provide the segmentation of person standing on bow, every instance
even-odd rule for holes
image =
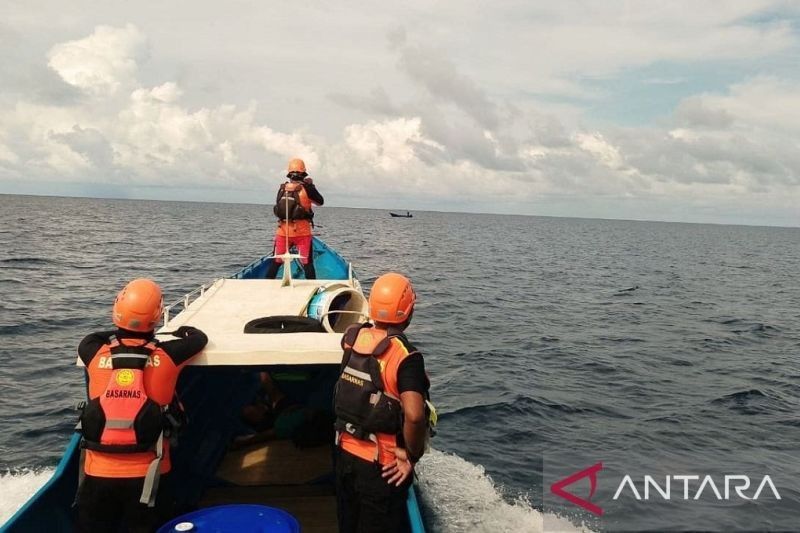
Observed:
[[[163,304],[161,288],[150,279],[136,279],[127,284],[117,296],[113,306],[112,319],[118,329],[90,334],[78,346],[78,355],[85,366],[88,378],[88,400],[82,410],[79,427],[83,437],[82,446],[85,450],[84,473],[76,498],[78,531],[95,533],[116,532],[123,526],[129,532],[151,532],[171,517],[173,505],[170,483],[170,429],[175,432],[184,413],[174,395],[178,375],[189,360],[206,346],[208,340],[204,332],[189,326],[182,326],[172,333],[177,339],[162,342],[156,339],[154,331],[162,316]]]
[[[316,279],[316,274],[314,266],[312,245],[313,237],[313,205],[323,206],[324,199],[307,173],[304,161],[300,159],[293,159],[289,162],[287,176],[288,180],[279,187],[273,212],[278,219],[278,227],[274,242],[274,255],[281,255],[287,252],[291,246],[296,246],[301,259],[306,279]],[[274,279],[283,260],[274,258],[266,274],[266,279]]]
[[[340,377],[335,388],[335,404],[337,440],[336,483],[339,533],[402,532],[411,530],[406,501],[413,478],[414,466],[424,453],[428,431],[426,407],[429,385],[422,354],[411,345],[404,333],[412,318],[416,297],[409,279],[397,273],[387,273],[376,280],[369,297],[370,317],[375,323],[351,326],[341,339],[344,352]]]

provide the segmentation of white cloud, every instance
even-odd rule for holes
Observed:
[[[12,110],[1,110],[6,119],[0,127],[0,136],[17,138],[25,154],[15,153],[11,146],[0,142],[0,160],[18,165],[16,172],[27,177],[37,172],[42,179],[104,181],[126,184],[190,184],[202,178],[209,186],[254,184],[264,179],[264,169],[282,165],[289,156],[302,155],[312,168],[320,163],[314,147],[301,132],[282,133],[257,122],[255,104],[243,109],[233,105],[190,108],[183,102],[184,91],[176,82],[170,81],[151,87],[143,86],[138,77],[145,37],[135,26],[118,27],[98,26],[90,36],[54,46],[49,54],[49,64],[64,81],[84,91],[86,97],[68,105],[52,105],[23,100],[17,102]]]
[[[770,131],[780,130],[785,133],[800,135],[800,84],[796,82],[783,81],[772,77],[760,76],[741,83],[733,84],[728,94],[720,95],[707,94],[695,97],[706,109],[733,117],[738,124],[746,128],[755,127]]]
[[[614,170],[624,170],[624,162],[618,148],[609,143],[600,133],[576,133],[575,138],[576,142],[579,147],[595,156],[600,163]]]
[[[6,140],[5,138],[7,134],[0,128],[0,164],[7,163],[13,164],[18,162],[19,158],[15,152],[6,144]]]
[[[122,28],[106,26],[98,26],[91,35],[85,38],[59,44],[53,47],[48,54],[49,66],[67,83],[94,95],[107,95],[115,93],[118,89],[133,82],[137,68],[137,59],[142,56],[146,42],[145,36],[133,25],[129,24]]]
[[[677,107],[675,118],[677,126],[663,133],[656,132],[643,136],[641,131],[632,130],[621,135],[619,141],[628,155],[628,162],[634,162],[642,173],[664,181],[691,183],[714,183],[732,186],[743,193],[771,191],[776,194],[788,194],[800,199],[800,84],[759,77],[734,85],[726,94],[708,94],[689,97]]]
[[[418,116],[411,118],[402,118],[380,122],[371,121],[366,124],[356,124],[349,126],[345,129],[345,145],[361,159],[360,164],[367,166],[374,166],[385,172],[397,172],[402,170],[404,166],[413,161],[418,161],[416,149],[422,146],[440,150],[444,147],[424,137],[421,132],[421,120]]]

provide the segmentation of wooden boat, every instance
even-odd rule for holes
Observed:
[[[406,212],[406,214],[400,214],[392,212],[390,212],[390,216],[392,217],[399,218],[413,218],[413,214],[409,213],[411,212]]]
[[[286,395],[310,405],[329,409],[341,359],[340,337],[347,325],[365,319],[366,300],[349,264],[319,239],[313,239],[317,280],[304,280],[301,267],[294,261],[290,272],[275,280],[263,279],[272,259],[264,256],[228,278],[218,280],[185,296],[178,306],[183,308],[175,317],[170,317],[176,306],[165,308],[164,332],[188,323],[208,333],[210,343],[181,374],[177,389],[190,421],[173,453],[173,473],[179,505],[188,510],[229,503],[256,503],[284,509],[296,517],[305,533],[336,531],[337,527],[332,445],[298,449],[289,440],[273,440],[232,451],[230,441],[241,428],[241,408],[252,401],[260,385],[259,372],[266,369]],[[71,531],[74,518],[73,504],[81,459],[80,436],[75,433],[51,479],[0,529],[4,532]],[[298,318],[309,325],[307,332],[275,332],[276,316],[302,317],[311,314],[312,318]],[[407,504],[414,533],[424,533],[424,526],[413,486]],[[247,323],[255,333],[244,333]]]

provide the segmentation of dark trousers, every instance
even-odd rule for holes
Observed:
[[[162,475],[159,484],[155,507],[151,508],[139,502],[143,487],[143,478],[105,478],[86,475],[82,483],[77,497],[78,516],[76,530],[81,533],[116,533],[123,530],[132,533],[150,533],[155,531],[158,527],[172,518],[174,514],[174,501],[170,475]]]
[[[366,461],[338,449],[336,465],[336,484],[339,533],[405,533],[411,531],[407,508],[408,488],[412,481],[411,477],[400,487],[389,485],[381,475],[381,465]]]

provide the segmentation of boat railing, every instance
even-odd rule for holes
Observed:
[[[164,307],[163,312],[163,326],[167,328],[171,317],[172,310],[180,306],[184,309],[188,308],[191,302],[203,296],[208,289],[215,284],[217,280],[209,284],[204,284],[185,295],[175,302]]]
[[[255,272],[259,271],[266,262],[271,259],[271,256],[263,256],[257,260],[243,268],[243,269],[229,277],[235,279],[245,279],[250,276]]]

